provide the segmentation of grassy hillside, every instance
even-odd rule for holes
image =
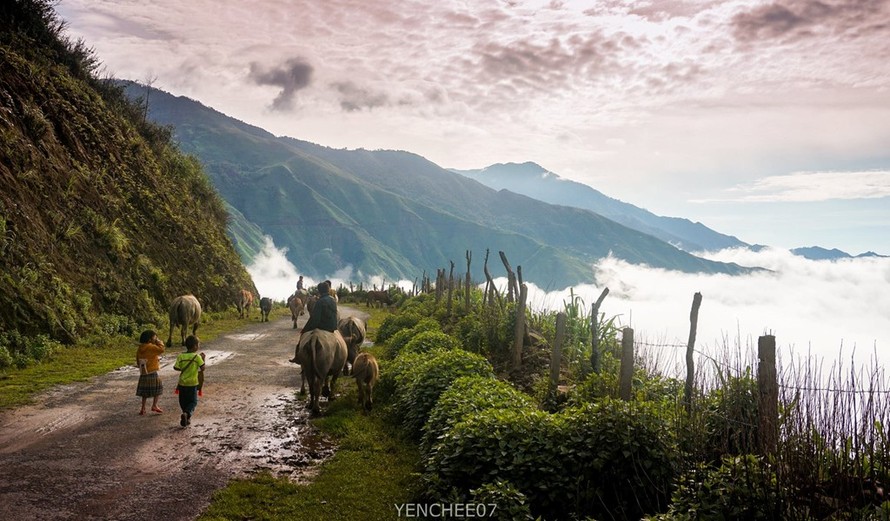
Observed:
[[[45,334],[68,343],[91,331],[124,323],[154,323],[163,317],[170,299],[182,293],[194,293],[209,310],[230,306],[234,289],[254,287],[226,233],[227,209],[196,160],[181,153],[170,141],[171,130],[144,121],[143,109],[130,103],[119,89],[93,75],[98,61],[83,43],[66,41],[49,1],[11,1],[0,7],[0,177],[4,189],[0,193],[0,331],[27,335]]]
[[[190,100],[129,83],[129,96],[149,98],[149,118],[172,126],[183,148],[201,159],[222,196],[246,218],[288,250],[288,257],[301,271],[314,276],[326,275],[349,265],[361,274],[412,279],[446,265],[449,259],[461,265],[467,248],[477,253],[472,276],[481,280],[483,251],[505,251],[514,266],[521,265],[526,279],[546,287],[560,287],[592,280],[591,263],[610,254],[632,262],[691,272],[739,273],[745,270],[738,266],[707,261],[691,255],[653,237],[618,224],[589,211],[549,204],[505,191],[498,192],[445,169],[415,154],[397,151],[338,150],[290,138],[279,138]]]

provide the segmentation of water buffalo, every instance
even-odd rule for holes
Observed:
[[[364,341],[366,333],[366,327],[364,321],[357,317],[351,316],[342,318],[338,322],[338,329],[346,342],[348,350],[348,355],[347,357],[348,367],[353,365],[360,347]],[[349,367],[344,368],[345,375],[349,375]]]
[[[295,294],[290,296],[287,302],[287,305],[291,312],[293,324],[293,329],[296,329],[298,326],[298,317],[304,313],[304,302],[303,298],[297,294]]]
[[[192,295],[184,295],[175,298],[172,303],[169,312],[170,326],[170,330],[166,345],[170,346],[172,341],[172,334],[175,327],[179,325],[181,334],[181,344],[185,346],[185,339],[188,326],[192,326],[192,335],[195,335],[198,328],[202,310],[199,301]]]
[[[368,412],[371,410],[373,402],[372,397],[373,388],[379,379],[379,368],[377,360],[371,353],[364,352],[359,354],[355,359],[353,367],[353,375],[356,381],[358,392],[358,400],[360,405]]]
[[[319,295],[312,295],[307,297],[305,301],[305,308],[307,312],[311,315],[313,311],[315,305],[319,298]]]
[[[320,395],[327,396],[329,401],[334,399],[334,389],[336,382],[346,362],[347,352],[346,344],[338,330],[332,333],[324,330],[315,329],[301,335],[299,343],[298,362],[301,366],[303,385],[301,393],[305,393],[305,384],[308,380],[310,399],[307,405],[316,415],[320,412],[318,403]]]
[[[388,291],[382,290],[380,291],[368,291],[366,297],[368,307],[372,307],[373,303],[379,302],[381,306],[387,306],[392,304],[392,300],[390,295]]]
[[[249,317],[249,310],[254,301],[254,297],[252,293],[248,290],[242,289],[239,294],[237,303],[237,307],[239,314],[239,318],[244,318],[246,313],[248,319]]]
[[[265,297],[260,299],[261,322],[269,322],[269,314],[271,311],[273,302],[271,298]]]

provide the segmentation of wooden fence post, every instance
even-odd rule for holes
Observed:
[[[634,368],[634,330],[629,327],[623,328],[622,343],[622,351],[620,369],[619,394],[619,398],[626,401],[630,400],[632,396],[632,384]]]
[[[447,306],[447,315],[450,319],[452,312],[452,301],[454,285],[454,278],[453,274],[455,265],[454,262],[449,260],[450,264],[450,269],[448,277],[448,288],[447,299],[448,297]]]
[[[601,360],[599,350],[599,330],[598,332],[599,310],[600,306],[609,292],[609,288],[605,287],[592,307],[591,316],[591,368],[594,373],[599,374],[601,367]]]
[[[690,331],[687,346],[686,358],[687,374],[684,396],[684,402],[687,413],[691,412],[694,377],[694,359],[693,355],[696,336],[698,315],[702,300],[702,296],[700,292],[695,292],[690,313]]]
[[[470,291],[471,281],[470,266],[472,258],[472,253],[470,250],[466,250],[467,270],[466,274],[465,287],[465,313],[469,315],[470,309]]]
[[[767,335],[758,338],[758,372],[759,406],[758,411],[759,417],[758,432],[761,443],[761,455],[775,454],[778,440],[778,386],[776,364],[776,349],[775,336]]]
[[[556,337],[551,354],[550,377],[550,394],[553,395],[557,390],[562,357],[562,345],[565,337],[566,315],[564,312],[559,312],[556,318]]]
[[[499,251],[499,254],[508,276],[508,302],[514,302],[514,297],[518,299],[519,291],[516,275],[512,269],[504,251]]]
[[[520,289],[519,300],[515,309],[516,313],[514,332],[513,366],[513,370],[518,370],[522,364],[522,351],[525,329],[525,316],[527,293],[527,285],[523,284]]]

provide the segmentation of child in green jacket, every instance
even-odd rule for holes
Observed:
[[[198,354],[199,340],[192,334],[184,341],[188,352],[178,355],[174,367],[180,374],[177,388],[180,407],[182,411],[180,424],[184,427],[190,424],[190,420],[198,402],[198,395],[205,365],[203,353]]]

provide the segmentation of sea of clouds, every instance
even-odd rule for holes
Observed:
[[[581,299],[587,311],[606,286],[610,291],[600,308],[607,319],[614,317],[621,327],[633,327],[635,339],[643,344],[664,370],[680,372],[685,362],[685,345],[689,336],[691,307],[694,293],[701,292],[703,299],[698,318],[696,349],[717,359],[729,350],[755,353],[759,335],[775,335],[780,357],[789,362],[799,359],[814,360],[827,368],[837,363],[860,366],[882,365],[890,361],[890,258],[861,258],[830,261],[815,261],[796,256],[785,250],[767,248],[759,252],[737,249],[698,254],[712,260],[762,267],[766,270],[738,276],[718,274],[690,274],[631,264],[615,258],[605,258],[592,267],[591,278],[597,284],[583,284],[557,291],[546,291],[529,282],[529,307],[534,310],[561,310],[572,294]],[[266,246],[248,269],[261,295],[283,300],[293,292],[299,271],[268,238]],[[327,277],[335,284],[364,281],[365,286],[384,284],[384,278],[365,276],[346,268]],[[495,281],[502,288],[506,286],[505,277]],[[399,284],[410,289],[412,283],[402,280]],[[307,287],[319,281],[306,278]]]

